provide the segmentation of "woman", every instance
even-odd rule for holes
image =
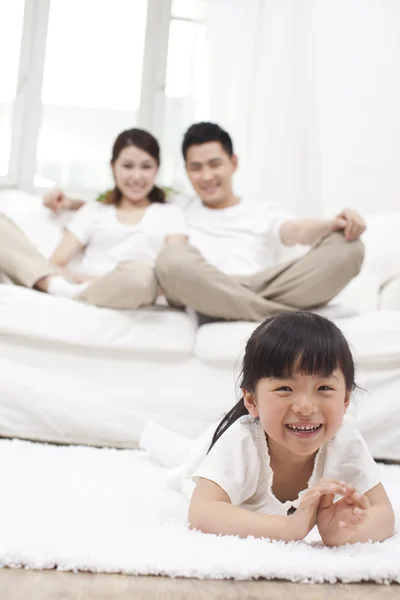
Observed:
[[[154,303],[157,293],[157,283],[154,272],[155,259],[164,244],[178,243],[187,241],[187,231],[183,216],[177,207],[165,204],[165,193],[154,184],[160,162],[160,150],[156,139],[146,131],[138,129],[123,131],[117,138],[113,146],[111,166],[116,188],[101,202],[86,203],[77,213],[67,227],[62,240],[50,259],[50,265],[44,258],[39,257],[25,237],[13,224],[3,218],[0,226],[2,238],[7,250],[0,253],[0,269],[19,283],[56,295],[70,297],[92,304],[114,308],[136,308]],[[83,257],[79,272],[71,270],[68,266],[71,260],[82,251]]]

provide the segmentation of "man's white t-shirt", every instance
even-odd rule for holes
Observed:
[[[134,225],[123,224],[118,219],[115,205],[106,205],[99,202],[90,202],[78,210],[71,222],[67,225],[67,229],[76,236],[85,249],[84,255],[79,270],[88,275],[101,276],[113,270],[120,262],[134,260],[154,265],[155,260],[163,245],[167,236],[174,235],[188,235],[184,217],[179,207],[169,204],[154,203],[149,205],[140,221]]]
[[[172,201],[184,211],[189,233],[189,243],[200,251],[206,261],[228,275],[250,275],[261,271],[276,264],[276,255],[280,242],[279,234],[281,225],[286,221],[296,218],[285,210],[266,202],[250,203],[240,200],[238,204],[228,208],[218,209],[206,208],[198,197],[191,198],[180,196]]]
[[[273,495],[273,472],[271,468],[266,437],[259,420],[252,419],[249,415],[234,422],[221,436],[201,463],[193,461],[194,468],[187,467],[186,476],[190,476],[196,482],[200,477],[208,479],[219,485],[229,497],[232,504],[254,511],[269,514],[287,515],[291,508],[298,508],[302,497],[306,490],[300,492],[298,498],[292,501],[281,502]],[[360,494],[364,494],[380,483],[381,479],[379,469],[371,455],[363,438],[355,427],[346,418],[334,438],[322,446],[316,455],[313,472],[308,484],[309,488],[323,478],[342,480],[353,485]]]

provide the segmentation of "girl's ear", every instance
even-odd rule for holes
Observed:
[[[346,391],[346,393],[344,403],[345,412],[346,412],[349,406],[351,399],[351,393],[350,391]]]
[[[256,404],[255,395],[244,388],[242,388],[243,398],[245,406],[249,413],[253,418],[257,418],[259,417],[257,405]]]

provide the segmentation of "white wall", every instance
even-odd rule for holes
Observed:
[[[400,210],[400,3],[396,0],[247,0],[219,0],[210,10],[210,30],[212,34],[212,63],[210,117],[231,131],[241,162],[241,168],[237,176],[238,191],[250,200],[261,199],[274,200],[300,215],[331,215],[345,206],[353,207],[366,214],[378,211]]]
[[[315,25],[319,115],[324,209],[330,213],[339,204],[353,206],[365,213],[380,211],[400,210],[400,2],[393,0],[335,0],[335,2],[316,2]]]

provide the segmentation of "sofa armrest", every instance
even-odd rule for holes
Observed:
[[[399,275],[387,281],[381,288],[379,298],[379,308],[386,310],[400,310],[400,272]]]

